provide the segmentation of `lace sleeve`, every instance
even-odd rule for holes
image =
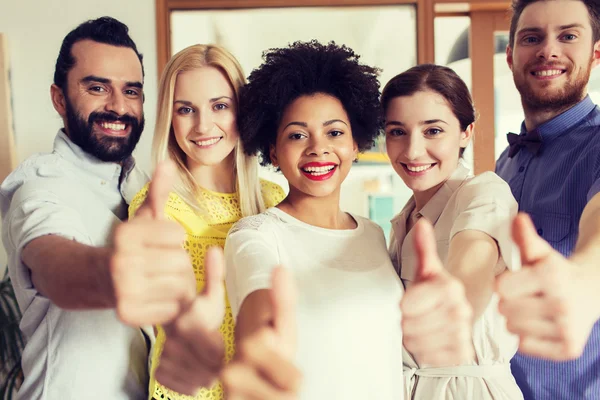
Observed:
[[[239,231],[244,230],[259,230],[260,226],[262,226],[268,216],[263,213],[253,216],[244,218],[235,223],[229,232],[229,236]]]
[[[266,208],[270,208],[275,206],[281,202],[285,197],[285,193],[281,187],[275,183],[265,180],[261,180],[261,189],[264,203]]]
[[[146,184],[134,197],[131,202],[128,209],[129,219],[130,219],[135,215],[137,211],[144,202],[148,194],[148,192],[149,184]]]

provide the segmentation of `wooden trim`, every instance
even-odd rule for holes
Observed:
[[[435,11],[435,18],[442,17],[470,17],[471,14],[468,12],[455,12]]]
[[[256,8],[285,7],[310,7],[321,6],[325,7],[358,6],[391,5],[414,4],[422,3],[421,16],[431,19],[430,26],[425,30],[417,32],[417,51],[419,63],[434,61],[433,34],[433,0],[303,0],[155,0],[156,12],[157,40],[157,68],[159,79],[166,64],[171,56],[171,31],[170,27],[171,21],[171,12],[177,10]],[[424,38],[428,40],[427,44],[419,45]],[[426,2],[428,6],[422,8]]]
[[[9,62],[7,41],[5,35],[0,32],[0,182],[2,182],[16,166],[17,162],[13,128],[13,122],[9,76]]]
[[[471,90],[478,115],[475,126],[474,145],[474,173],[478,174],[486,171],[493,171],[495,166],[495,150],[494,146],[495,124],[494,89],[494,17],[492,13],[486,12],[472,12],[471,16],[470,35],[470,50],[472,65],[472,75]]]
[[[333,0],[329,1],[319,0],[161,0],[168,4],[169,10],[211,9],[260,8],[265,8],[310,7],[328,7],[351,6],[387,5],[410,4],[415,4],[418,0]]]
[[[434,26],[434,19],[435,15],[434,8],[434,0],[417,0],[417,64],[434,63],[435,61],[435,49]]]
[[[163,70],[171,56],[171,42],[170,19],[170,14],[171,12],[168,6],[168,0],[156,0],[156,24],[157,38],[156,36],[157,44],[157,69],[158,79],[160,80]]]

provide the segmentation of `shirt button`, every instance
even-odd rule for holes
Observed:
[[[520,168],[519,166],[518,172],[523,172],[525,168],[522,166]]]
[[[105,185],[107,182],[103,180],[101,181],[101,185]]]
[[[541,228],[537,230],[537,232],[540,236],[543,235],[543,228],[542,230]]]

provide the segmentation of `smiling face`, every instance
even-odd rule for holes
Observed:
[[[66,132],[72,141],[88,153],[106,162],[121,161],[130,155],[140,138],[144,126],[143,105],[143,76],[141,64],[134,50],[130,48],[109,45],[88,40],[83,40],[74,44],[71,51],[76,63],[67,75],[67,83],[65,92],[54,84],[51,90],[54,107],[64,119]]]
[[[237,106],[234,92],[225,74],[216,68],[208,66],[181,72],[177,77],[174,91],[172,123],[174,134],[178,145],[186,155],[186,166],[191,170],[199,166],[207,166],[224,165],[230,168],[234,167],[234,149],[239,138],[236,122],[236,112]]]
[[[445,98],[436,92],[430,91],[420,91],[410,96],[394,97],[388,104],[385,117],[386,146],[388,155],[396,172],[410,189],[417,194],[430,198],[455,170],[458,164],[460,150],[468,145],[472,134],[472,124],[465,131],[461,131],[460,124]]]
[[[513,73],[515,84],[521,94],[524,107],[529,110],[558,110],[570,107],[585,97],[587,85],[593,63],[600,55],[600,42],[593,44],[593,34],[587,7],[582,1],[568,0],[554,0],[552,1],[540,1],[530,4],[523,10],[516,27],[514,43],[507,50],[507,61]]]
[[[290,194],[296,193],[308,196],[321,197],[339,193],[340,187],[358,153],[358,148],[352,136],[352,131],[349,118],[340,100],[329,95],[319,93],[309,96],[302,96],[293,101],[285,110],[278,128],[276,143],[271,149],[270,155],[273,165],[280,168],[290,185]]]

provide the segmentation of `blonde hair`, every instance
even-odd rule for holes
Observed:
[[[179,73],[208,66],[216,68],[224,73],[233,89],[236,102],[239,102],[239,91],[246,82],[242,69],[238,61],[227,50],[215,45],[195,45],[187,48],[174,55],[165,67],[161,77],[159,87],[157,117],[152,147],[152,158],[155,165],[161,161],[168,159],[173,160],[177,166],[179,179],[174,184],[174,191],[188,204],[197,211],[204,211],[198,200],[198,195],[201,189],[186,165],[186,155],[176,142],[172,125],[172,119],[174,92],[176,80]],[[239,139],[234,149],[235,155],[234,173],[236,178],[236,190],[239,196],[240,207],[242,216],[254,215],[264,211],[265,207],[261,191],[261,187],[258,176],[258,161],[256,156],[249,156],[244,152],[242,141]]]

